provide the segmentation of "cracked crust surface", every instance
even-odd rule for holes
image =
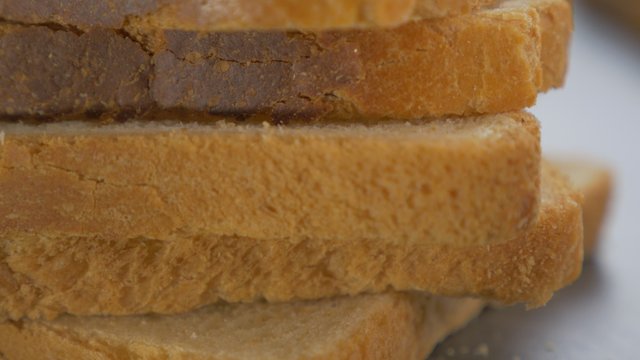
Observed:
[[[251,302],[261,299],[276,302],[395,290],[419,290],[443,296],[477,296],[506,303],[527,302],[532,306],[542,305],[558,290],[578,277],[582,262],[582,216],[580,195],[568,186],[564,178],[544,166],[541,212],[534,227],[522,236],[502,244],[462,246],[355,238],[344,241],[336,239],[256,239],[234,236],[194,235],[151,238],[107,238],[36,233],[3,236],[0,275],[0,308],[5,316],[15,319],[23,317],[53,317],[62,313],[81,315],[125,315],[153,312],[168,314],[183,312],[222,300],[230,302]]]
[[[571,30],[565,18],[571,14],[569,4],[563,0],[504,1],[499,7],[460,17],[412,22],[398,28],[310,33],[288,32],[208,33],[130,28],[127,37],[120,32],[102,29],[78,34],[58,28],[3,25],[0,31],[0,53],[12,55],[0,57],[0,73],[11,75],[0,77],[0,112],[5,116],[50,118],[100,116],[125,118],[129,116],[156,118],[165,111],[185,113],[201,118],[221,116],[285,122],[296,120],[307,122],[322,118],[368,121],[387,118],[416,118],[516,111],[534,104],[538,91],[562,85],[566,68],[567,43]],[[16,57],[30,61],[15,61]]]
[[[289,29],[320,30],[324,29],[387,26],[398,25],[412,18],[433,18],[460,15],[493,4],[495,0],[275,0],[132,0],[0,0],[0,18],[7,20],[28,23],[54,23],[86,29],[93,27],[122,28],[127,24],[138,23],[148,27],[170,29],[197,31],[235,31]]]
[[[417,294],[381,294],[308,302],[277,304],[218,305],[181,315],[168,316],[100,317],[79,318],[66,316],[54,321],[25,321],[0,324],[0,349],[7,360],[70,359],[164,359],[171,358],[207,360],[276,359],[280,360],[311,359],[424,359],[445,336],[459,329],[476,316],[485,305],[480,300],[433,298]]]
[[[150,107],[151,99],[148,85],[149,77],[153,69],[149,57],[137,43],[115,34],[111,31],[99,29],[79,34],[65,30],[55,30],[45,27],[26,27],[18,25],[1,24],[0,29],[0,73],[4,75],[0,79],[0,106],[4,116],[13,116],[27,113],[32,116],[43,117],[53,114],[73,113],[81,108],[89,118],[94,117],[107,109],[116,109],[124,115],[136,112],[137,109]]]

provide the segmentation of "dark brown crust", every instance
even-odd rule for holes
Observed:
[[[198,35],[194,33],[177,31],[168,31],[161,34],[164,47],[155,52],[154,61],[156,74],[151,89],[152,95],[160,108],[181,108],[225,116],[238,116],[242,117],[262,114],[279,121],[304,118],[315,118],[337,110],[334,105],[340,106],[339,100],[332,92],[345,88],[365,76],[362,62],[350,43],[333,38],[325,45],[316,36],[293,33],[235,33]]]
[[[45,27],[29,27],[5,24],[0,26],[0,98],[0,108],[4,116],[20,116],[45,117],[67,114],[79,113],[89,118],[93,118],[103,112],[115,109],[124,115],[147,108],[151,101],[148,86],[149,77],[151,73],[151,64],[147,54],[134,42],[111,31],[96,29],[82,34]]]

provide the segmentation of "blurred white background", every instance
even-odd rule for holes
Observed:
[[[571,287],[558,293],[548,306],[529,313],[518,307],[497,311],[488,311],[470,326],[440,346],[432,358],[439,359],[476,359],[485,358],[501,360],[550,359],[584,360],[637,359],[640,342],[640,31],[634,32],[581,1],[576,0],[576,29],[572,46],[570,74],[565,88],[542,96],[533,111],[543,124],[543,150],[550,155],[577,155],[593,158],[609,164],[616,174],[616,197],[596,258],[586,264],[582,279]]]

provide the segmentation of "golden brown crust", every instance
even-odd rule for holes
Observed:
[[[108,359],[136,358],[150,360],[172,358],[206,360],[227,359],[316,359],[390,359],[395,358],[421,360],[427,356],[439,341],[477,316],[484,305],[480,300],[431,298],[415,294],[382,294],[304,303],[278,304],[259,304],[211,307],[183,315],[112,318],[76,318],[67,316],[51,322],[21,321],[0,324],[0,350],[8,360],[69,359],[103,358]]]
[[[139,23],[149,27],[195,31],[233,31],[291,29],[318,30],[327,29],[399,25],[412,17],[425,18],[434,18],[461,15],[495,3],[496,0],[311,0],[306,1],[292,0],[200,0],[138,0],[134,2],[123,0],[95,0],[91,1],[71,0],[3,0],[0,4],[0,15],[2,19],[25,23],[53,23],[87,29],[92,27],[123,28],[126,24]]]
[[[150,31],[130,26],[130,33],[150,55],[140,63],[150,62],[149,88],[138,89],[143,96],[125,98],[126,104],[139,116],[151,117],[159,111],[183,111],[216,116],[257,117],[280,122],[326,118],[370,121],[382,118],[416,118],[516,111],[534,104],[539,90],[562,85],[566,56],[567,29],[556,27],[559,22],[544,21],[554,29],[541,29],[539,12],[567,8],[564,0],[505,2],[497,8],[459,17],[411,22],[395,29],[357,30],[342,32],[296,33],[272,32],[199,34],[180,31]],[[12,34],[13,43],[0,36],[0,51],[14,54],[0,66],[9,76],[0,77],[0,88],[5,91],[0,100],[0,112],[5,115],[28,117],[47,115],[55,118],[105,113],[110,115],[122,111],[120,103],[102,100],[102,88],[92,88],[96,80],[110,76],[104,71],[92,70],[93,77],[83,77],[86,67],[77,68],[70,64],[83,64],[85,53],[60,45],[63,32],[44,29],[25,28]],[[74,78],[73,86],[39,88],[40,78],[46,78],[47,70],[38,64],[48,61],[52,51],[58,58],[69,59],[70,63],[55,70]],[[142,66],[117,51],[105,51],[104,61],[125,68]],[[39,36],[35,31],[50,31],[52,40],[37,47],[20,46]],[[551,41],[542,41],[541,33],[566,32],[548,37]],[[542,77],[543,64],[553,74]],[[60,106],[60,99],[65,99],[75,106]],[[538,10],[532,4],[544,4],[544,10]],[[30,60],[16,62],[16,57]],[[540,48],[549,44],[550,51]]]
[[[64,123],[46,126],[0,124],[0,131],[4,131],[4,142],[0,149],[0,235],[36,234],[44,237],[76,236],[112,239],[179,239],[191,236],[236,236],[254,239],[322,239],[340,241],[362,238],[395,242],[444,243],[455,245],[485,244],[509,241],[531,226],[536,217],[539,200],[540,133],[538,121],[527,112],[483,117],[381,124],[367,127],[362,125],[267,127],[256,125],[182,125],[178,123],[93,126],[86,123]]]
[[[300,239],[260,240],[237,237],[202,236],[183,238],[141,238],[104,240],[99,238],[22,235],[19,242],[10,237],[3,244],[1,309],[10,318],[52,316],[66,312],[81,315],[97,314],[178,313],[221,300],[241,302],[265,298],[273,302],[330,297],[335,295],[412,289],[450,296],[480,296],[506,303],[527,302],[534,307],[544,304],[556,290],[570,283],[579,275],[582,262],[582,216],[580,195],[569,188],[563,177],[546,168],[544,172],[542,208],[537,225],[521,238],[497,245],[457,246],[389,242],[355,238],[350,241]]]

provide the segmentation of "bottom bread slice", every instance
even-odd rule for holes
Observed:
[[[364,295],[307,302],[272,304],[263,303],[210,306],[197,311],[179,315],[157,315],[118,317],[83,317],[64,316],[52,321],[34,321],[8,322],[0,325],[0,350],[7,360],[70,359],[182,359],[204,360],[277,359],[424,359],[440,341],[478,315],[484,306],[482,300],[438,298],[415,293],[389,293],[377,295]]]
[[[564,159],[555,161],[556,167],[566,174],[575,187],[584,195],[583,211],[584,233],[584,247],[586,255],[592,255],[598,243],[598,239],[600,235],[611,199],[611,195],[613,188],[613,176],[608,168],[600,164],[588,160],[568,159]]]

